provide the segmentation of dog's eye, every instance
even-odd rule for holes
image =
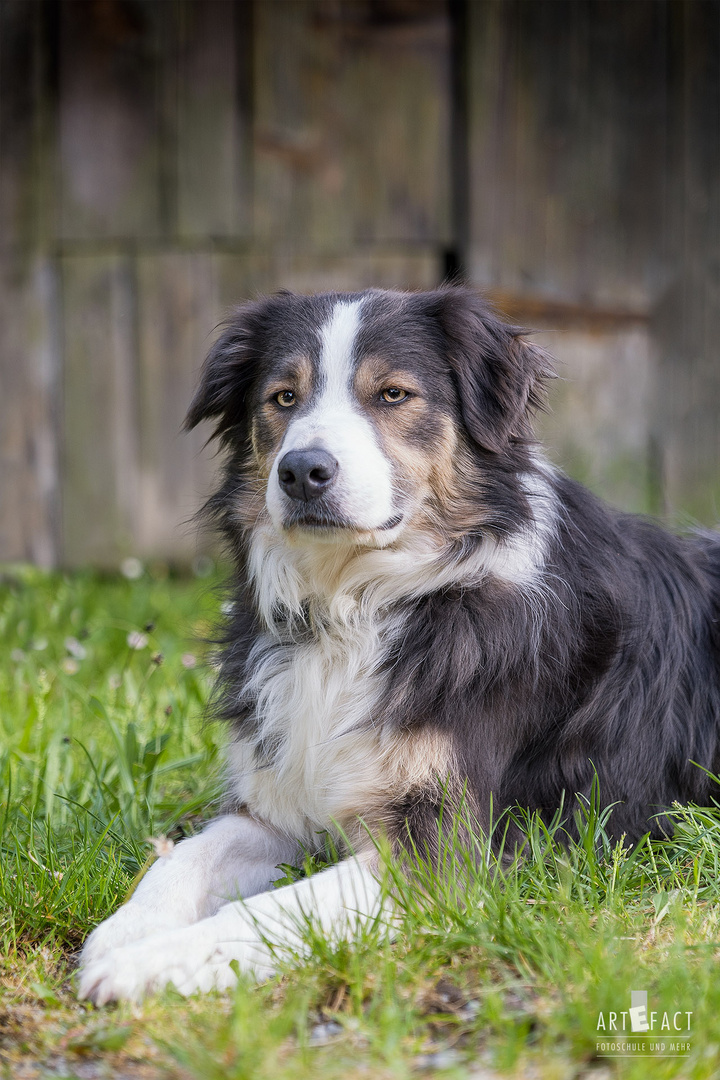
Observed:
[[[289,390],[285,390],[278,393],[275,398],[278,404],[286,408],[294,405],[296,401],[295,393]]]
[[[383,401],[393,404],[405,400],[409,395],[407,391],[397,387],[388,387],[383,390],[380,395]]]

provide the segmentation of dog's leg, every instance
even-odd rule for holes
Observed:
[[[225,904],[216,914],[191,926],[158,934],[143,941],[114,949],[98,960],[87,964],[81,973],[79,993],[99,1005],[118,999],[139,1000],[144,994],[172,983],[183,994],[231,987],[236,981],[233,960],[241,970],[261,979],[272,973],[278,961],[304,955],[307,949],[302,940],[302,927],[309,919],[329,940],[351,940],[359,927],[382,913],[383,896],[380,884],[369,868],[354,857],[298,883],[239,902]]]
[[[85,943],[80,960],[83,968],[94,963],[111,950],[165,930],[187,926],[212,915],[231,899],[250,896],[268,889],[279,874],[276,868],[279,863],[297,861],[300,845],[252,818],[242,815],[227,815],[212,822],[198,835],[180,842],[169,855],[159,859],[142,879],[130,900],[96,928]]]

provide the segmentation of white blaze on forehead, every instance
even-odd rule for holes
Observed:
[[[277,465],[288,451],[315,447],[325,449],[337,460],[339,467],[336,480],[324,499],[342,521],[361,531],[377,530],[396,515],[392,479],[392,465],[382,451],[372,425],[353,395],[354,351],[361,320],[362,301],[338,301],[326,322],[319,327],[320,352],[319,363],[320,387],[308,410],[291,419],[268,483],[267,506],[276,528],[281,529],[289,501],[280,488]]]
[[[355,342],[360,325],[360,310],[363,300],[351,302],[341,302],[336,304],[329,319],[320,329],[319,333],[321,344],[320,367],[324,382],[323,391],[323,398],[335,398],[341,401],[348,393],[353,371],[353,355]]]

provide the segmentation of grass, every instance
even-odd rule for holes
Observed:
[[[125,1004],[98,1011],[74,1000],[73,956],[89,929],[121,903],[152,852],[149,837],[190,835],[211,812],[219,794],[222,730],[200,722],[211,679],[196,641],[207,634],[219,602],[213,580],[174,580],[160,566],[134,580],[78,574],[69,577],[10,567],[0,584],[0,767],[4,796],[0,810],[0,1075],[16,1077],[185,1077],[206,1080],[442,1076],[563,1078],[656,1077],[708,1078],[720,1075],[720,979],[716,976],[720,914],[720,811],[678,807],[674,840],[628,848],[610,843],[596,801],[578,805],[581,841],[563,845],[560,830],[526,817],[523,857],[497,859],[482,838],[471,862],[448,842],[441,875],[422,867],[408,877],[389,865],[401,921],[393,942],[379,925],[361,932],[353,945],[329,946],[309,924],[312,958],[259,988],[242,982],[235,994],[182,999],[172,989],[138,1007]],[[648,991],[648,1011],[657,1012],[655,1033],[630,1037],[649,1057],[603,1057],[597,1047],[610,1042],[610,1014],[628,1012],[631,990]],[[664,1013],[690,1017],[689,1051],[681,1057],[660,1057],[653,1044],[675,1045],[681,1036],[660,1028]]]

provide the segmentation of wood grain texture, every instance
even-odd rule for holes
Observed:
[[[216,260],[220,271],[219,285],[222,307],[267,292],[271,292],[280,287],[307,293],[335,290],[353,291],[373,287],[408,289],[428,289],[438,284],[438,259],[436,250],[431,246],[418,245],[406,250],[377,245],[363,251],[344,254],[309,254],[275,251],[254,255],[218,255]]]
[[[446,242],[449,231],[449,37],[446,5],[436,0],[415,3],[374,5],[363,0],[331,5],[317,0],[277,0],[255,6],[255,216],[257,237],[278,247],[332,252],[375,241]]]
[[[62,493],[63,544],[62,561],[69,565],[91,564],[117,568],[122,555],[135,554],[135,537],[138,526],[138,418],[135,325],[135,285],[133,261],[121,255],[71,256],[62,259],[62,280],[64,301],[63,442]]]
[[[485,0],[468,5],[469,62],[470,266],[472,279],[485,286],[605,306],[647,307],[663,278],[659,239],[664,201],[664,176],[668,129],[666,53],[667,45],[667,6],[650,0],[542,0]]]
[[[0,258],[0,391],[2,395],[2,416],[0,424],[0,560],[32,562],[47,567],[58,562],[60,539],[59,503],[58,410],[60,367],[59,338],[59,300],[56,267],[42,255],[32,259],[13,260],[7,255]]]
[[[182,0],[177,9],[177,62],[175,68],[177,84],[177,212],[179,237],[206,240],[210,238],[248,236],[252,221],[251,190],[251,105],[246,75],[251,61],[251,21],[248,17],[250,5],[236,5],[223,0]]]
[[[47,7],[14,0],[0,0],[0,559],[28,560],[47,567],[57,561],[59,540],[57,395],[60,359],[58,333],[60,318],[56,268],[45,250],[52,234],[55,206],[52,183],[53,147],[53,118],[50,105],[51,75],[47,52],[50,23]]]
[[[538,432],[552,460],[571,475],[585,483],[600,496],[623,509],[646,512],[655,512],[650,433],[653,368],[652,346],[647,325],[638,323],[612,328],[583,327],[578,325],[560,331],[552,329],[533,335],[533,339],[556,358],[559,378],[549,384],[548,411],[538,417]]]
[[[168,192],[163,189],[163,158],[167,151],[163,119],[163,43],[172,37],[173,4],[139,0],[75,0],[60,4],[59,51],[59,147],[62,208],[60,234],[64,239],[137,238],[148,239],[160,237],[168,228]]]
[[[197,380],[200,367],[220,317],[215,259],[211,254],[175,254],[141,255],[138,260],[138,424],[136,430],[138,462],[138,486],[136,494],[137,526],[135,534],[135,553],[145,557],[161,557],[187,563],[208,544],[192,518],[212,490],[215,451],[202,449],[211,431],[201,428],[187,435],[181,429]]]
[[[39,40],[41,28],[39,14],[17,0],[0,0],[0,252],[9,252],[36,247],[38,239],[39,185],[40,175],[37,158],[38,148],[38,131],[42,113]]]
[[[491,294],[512,319],[543,331],[540,340],[559,356],[563,379],[553,386],[553,412],[540,423],[560,462],[621,505],[718,522],[720,512],[720,0],[121,0],[0,1],[0,557],[115,566],[125,553],[188,563],[206,542],[184,525],[210,489],[214,461],[179,429],[205,350],[223,313],[249,297],[283,287],[299,290],[433,287],[453,261],[466,256],[472,281]]]
[[[681,508],[708,524],[720,521],[720,273],[720,5],[714,0],[675,2],[596,0],[485,0],[469,4],[470,269],[473,280],[504,295],[531,297],[529,325],[553,326],[570,383],[556,393],[556,415],[546,426],[559,445],[561,459],[592,482],[602,482],[622,504],[674,514]],[[593,340],[575,333],[578,311],[585,311],[594,323]],[[639,315],[648,324],[645,337],[631,327]],[[555,304],[555,318],[542,319],[543,308]],[[585,428],[585,465],[578,450]]]
[[[665,512],[676,518],[690,517],[706,524],[720,525],[720,5],[714,0],[699,0],[691,4],[673,4],[670,11],[670,37],[669,76],[673,90],[667,178],[668,196],[665,214],[666,258],[670,268],[653,309],[653,328],[658,358],[656,391],[653,412],[653,437],[658,453]]]

